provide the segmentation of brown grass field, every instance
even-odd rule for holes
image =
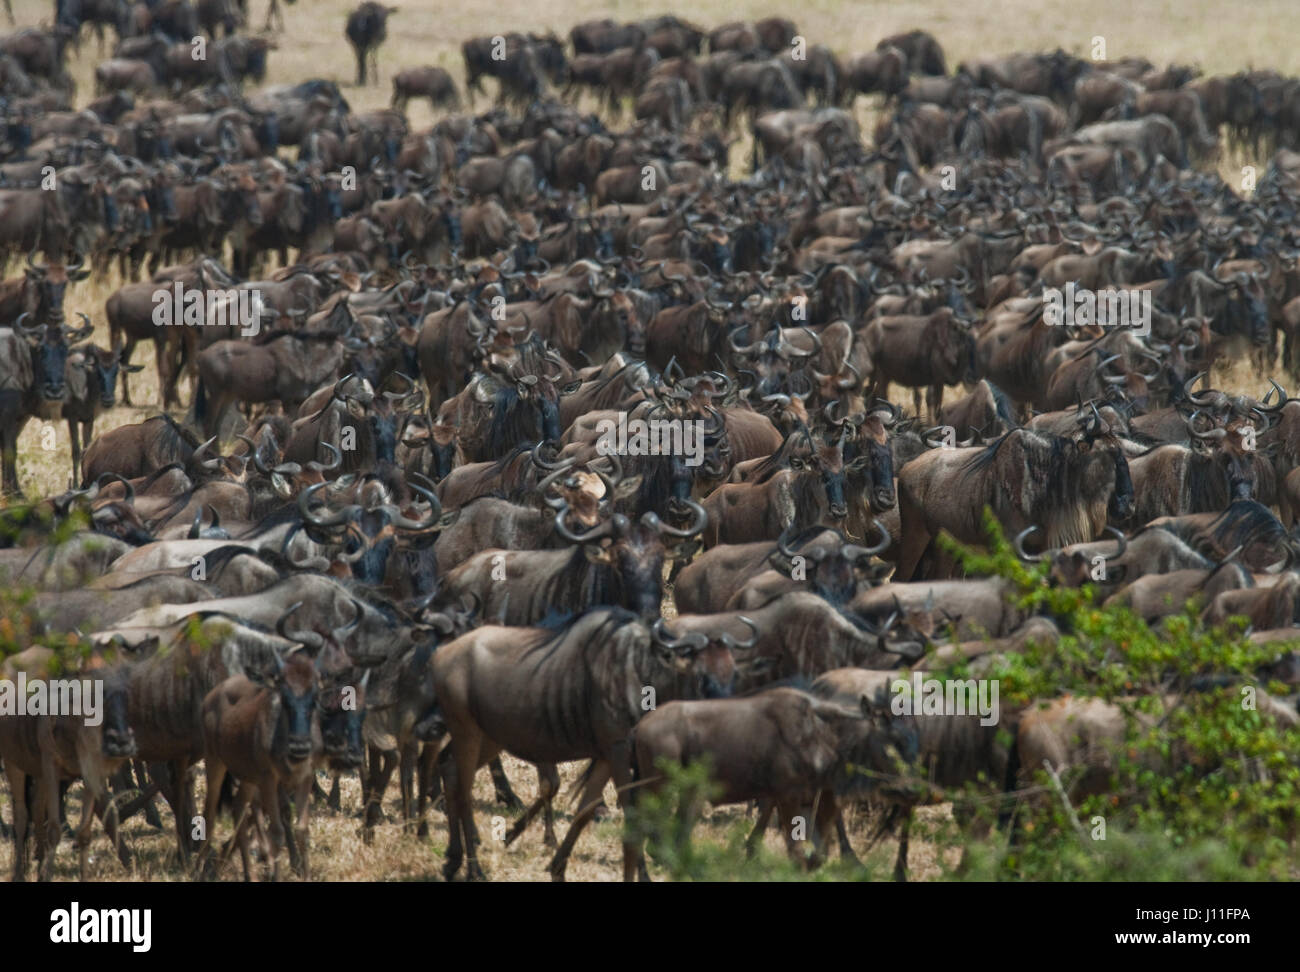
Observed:
[[[853,3],[819,0],[794,6],[748,0],[725,4],[630,0],[572,0],[550,4],[505,0],[481,4],[443,4],[422,0],[397,0],[401,10],[389,21],[389,39],[380,52],[380,83],[361,89],[354,87],[355,65],[342,28],[354,0],[302,0],[284,9],[286,28],[270,57],[269,84],[324,78],[339,81],[354,111],[388,107],[392,74],[404,67],[437,63],[463,80],[459,44],[469,37],[508,31],[553,30],[563,37],[578,21],[607,16],[624,21],[671,11],[708,29],[726,21],[778,14],[793,18],[810,43],[825,42],[841,55],[872,49],[882,36],[919,26],[932,32],[944,46],[951,69],[962,60],[986,54],[1060,48],[1087,57],[1095,36],[1105,37],[1109,58],[1140,54],[1157,63],[1194,63],[1210,74],[1264,66],[1290,74],[1300,73],[1300,51],[1285,41],[1295,8],[1289,0],[1262,0],[1246,5],[1215,0],[1145,2],[1042,0],[1003,0],[987,4],[925,4],[912,1]],[[438,809],[429,814],[431,837],[423,841],[404,831],[397,819],[396,781],[389,787],[388,817],[369,846],[359,838],[359,788],[355,776],[345,787],[343,816],[317,810],[312,821],[313,877],[323,880],[438,880],[446,841],[445,819]],[[542,846],[540,824],[533,827],[512,849],[490,839],[489,818],[498,812],[486,774],[479,774],[476,815],[482,837],[481,862],[495,880],[546,880],[549,850]],[[175,880],[184,877],[175,865],[171,830],[155,831],[136,817],[124,830],[137,858],[134,872],[125,873],[101,833],[94,842],[90,874],[93,880]],[[28,496],[46,496],[66,488],[72,469],[66,426],[57,425],[55,449],[42,449],[42,422],[31,422],[19,445],[19,479]],[[620,814],[585,832],[569,864],[570,880],[617,880],[621,875]],[[97,433],[157,414],[157,383],[151,347],[140,346],[134,360],[147,369],[132,379],[133,396],[143,407],[117,407],[97,422]],[[95,340],[108,345],[103,302],[122,282],[115,273],[71,287],[66,310],[89,314],[98,327]],[[925,827],[949,816],[946,807],[923,812],[912,836],[910,862],[913,879],[936,878],[943,872],[933,845],[924,840]],[[100,55],[89,35],[70,57],[81,104],[93,95],[93,69]],[[722,841],[746,810],[728,807],[716,810],[697,827],[696,839]],[[1264,382],[1240,363],[1213,377],[1216,387],[1259,393]],[[13,0],[19,26],[51,22],[53,5],[46,0]],[[518,794],[527,802],[537,787],[531,766],[507,757],[507,769]],[[1269,160],[1233,156],[1219,160],[1221,174],[1236,185],[1242,165],[1255,164],[1261,173]],[[76,854],[66,839],[58,857],[57,878],[70,881],[77,877]],[[868,861],[878,876],[887,876],[895,845],[885,840]],[[413,131],[437,120],[424,102],[408,109]],[[860,854],[870,822],[860,815],[849,824]],[[250,26],[260,29],[266,13],[266,0],[251,0]],[[10,876],[11,847],[0,843],[0,875]],[[855,110],[867,123],[875,104],[860,96]],[[80,813],[80,787],[74,787],[68,800],[71,819]],[[748,157],[748,143],[744,139],[733,148],[734,162]],[[566,789],[580,769],[575,763],[562,769]],[[561,838],[571,813],[567,804],[557,823]],[[776,853],[783,845],[771,830],[766,845]],[[221,876],[238,880],[237,860]],[[228,837],[230,824],[224,820],[218,839]],[[182,398],[189,401],[188,381],[181,381]]]

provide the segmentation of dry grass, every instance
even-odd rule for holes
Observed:
[[[354,64],[342,31],[352,0],[313,0],[284,8],[287,26],[272,57],[268,83],[295,82],[314,77],[338,80],[355,111],[387,107],[394,71],[419,64],[440,64],[462,79],[459,43],[470,36],[517,30],[552,30],[563,35],[580,20],[608,16],[626,20],[671,11],[708,28],[728,20],[778,14],[791,15],[811,42],[827,42],[841,55],[872,48],[883,35],[920,26],[932,31],[946,48],[952,66],[965,59],[1017,49],[1065,49],[1087,57],[1094,36],[1105,36],[1110,58],[1139,54],[1157,62],[1197,63],[1213,74],[1255,65],[1297,74],[1300,53],[1285,41],[1292,5],[1286,0],[1264,0],[1245,6],[1223,0],[1140,4],[1108,0],[1083,4],[1066,0],[1011,0],[989,5],[904,2],[843,3],[818,0],[796,6],[751,2],[692,4],[646,0],[577,0],[556,4],[501,0],[488,4],[444,4],[407,0],[390,23],[390,36],[381,53],[380,85],[353,88]],[[424,880],[438,878],[446,843],[445,819],[439,810],[429,813],[432,838],[420,841],[393,822],[380,826],[372,846],[359,839],[359,788],[354,778],[345,788],[345,816],[318,810],[311,825],[316,878],[331,880]],[[66,428],[58,426],[54,450],[41,449],[42,423],[32,422],[20,442],[19,479],[29,494],[48,495],[65,487],[72,469]],[[614,880],[620,876],[620,816],[616,812],[609,821],[592,826],[577,846],[568,871],[573,880]],[[485,839],[482,864],[495,879],[545,880],[548,855],[537,824],[511,850]],[[156,832],[136,818],[124,829],[138,861],[132,879],[173,880],[181,876],[172,861],[172,831]],[[140,408],[117,407],[99,421],[98,432],[156,414],[157,380],[149,348],[140,348],[135,360],[147,367],[133,382]],[[68,298],[68,312],[85,311],[99,326],[95,339],[108,343],[103,317],[104,300],[123,282],[114,273],[73,287]],[[934,847],[913,832],[911,855],[913,877],[932,878],[940,873]],[[83,104],[92,94],[96,46],[88,40],[72,64]],[[94,844],[91,878],[118,881],[125,875],[100,835]],[[720,841],[744,810],[722,807],[699,826],[697,838]],[[507,758],[507,770],[525,802],[535,793],[536,777],[529,765]],[[20,25],[50,21],[52,4],[35,0],[14,0]],[[476,784],[476,816],[485,837],[495,808],[486,774]],[[1257,390],[1259,383],[1240,363],[1215,379],[1220,387]],[[76,879],[76,858],[65,841],[56,869],[59,879]],[[410,107],[411,126],[419,128],[436,120],[424,103]],[[1236,157],[1219,162],[1226,178],[1250,162],[1262,167],[1268,161]],[[0,846],[0,874],[9,874],[12,853],[7,842]],[[869,827],[859,818],[850,826],[858,847]],[[256,0],[251,19],[259,28],[265,15],[265,3]],[[872,859],[877,862],[892,858],[893,844],[886,841]],[[577,765],[562,768],[566,788],[577,777]],[[931,822],[947,816],[947,808],[921,812]],[[391,821],[397,813],[394,785],[386,807]],[[865,122],[871,105],[859,98],[858,111]],[[780,852],[780,839],[769,831],[768,847]],[[237,863],[222,877],[237,879]],[[743,143],[734,150],[739,160],[748,149]],[[560,817],[561,836],[570,816]]]

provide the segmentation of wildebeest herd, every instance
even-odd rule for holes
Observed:
[[[174,819],[178,869],[211,876],[237,847],[249,878],[287,852],[304,877],[317,776],[361,773],[363,834],[371,836],[396,769],[403,818],[415,822],[440,795],[447,818],[446,876],[481,876],[471,786],[488,765],[502,803],[515,800],[498,755],[535,764],[540,792],[504,839],[542,814],[556,879],[612,780],[624,806],[659,783],[658,762],[709,758],[724,801],[775,811],[794,855],[793,820],[811,820],[810,844],[854,854],[840,808],[863,799],[888,806],[904,874],[911,809],[969,781],[1010,792],[1049,759],[1064,769],[1125,732],[1117,706],[1076,698],[980,718],[894,712],[888,687],[902,667],[996,658],[1060,636],[1054,621],[1016,608],[999,578],[965,578],[939,538],[982,544],[987,506],[1027,560],[1047,560],[1056,585],[1092,584],[1154,625],[1199,596],[1206,625],[1245,614],[1258,641],[1286,643],[1300,614],[1293,525],[1300,510],[1300,402],[1282,388],[1300,364],[1296,212],[1300,175],[1300,82],[1264,70],[1203,78],[1195,68],[1025,52],[949,66],[939,40],[918,29],[846,58],[777,18],[704,30],[676,18],[579,23],[568,36],[509,33],[464,42],[465,89],[436,65],[393,72],[393,109],[356,113],[331,80],[261,87],[272,42],[240,32],[249,12],[228,0],[57,0],[54,25],[0,37],[0,252],[26,264],[0,287],[0,437],[7,494],[0,564],[12,593],[0,623],[5,678],[75,672],[104,682],[102,723],[67,714],[0,716],[16,880],[34,850],[42,879],[52,877],[69,783],[82,781],[81,868],[98,818],[129,868],[119,822],[138,813],[161,827],[160,798]],[[74,486],[44,500],[21,500],[16,439],[30,420],[68,423]],[[153,342],[160,414],[94,436],[95,416],[129,398],[139,343]],[[366,2],[346,21],[360,84],[376,81],[390,8]],[[119,38],[79,111],[66,61],[86,26]],[[66,321],[67,289],[116,268],[124,280],[98,320]],[[551,814],[562,762],[587,761],[577,814],[558,843]],[[1077,304],[1066,321],[1048,315],[1051,294],[1077,290],[1144,309],[1129,325]],[[1272,156],[1245,191],[1212,171],[1225,143]],[[1260,397],[1214,389],[1214,374],[1240,360],[1253,369]],[[412,132],[404,108],[416,97],[454,113]],[[645,873],[641,846],[628,834],[624,877]],[[860,94],[875,110],[874,132],[859,129]],[[1270,701],[1268,717],[1293,726],[1295,709]],[[197,765],[207,775],[204,807],[193,797]],[[891,385],[912,390],[910,409],[891,401]],[[486,113],[461,113],[491,91]]]

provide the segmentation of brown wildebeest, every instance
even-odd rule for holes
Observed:
[[[604,785],[612,776],[623,800],[632,781],[629,732],[644,713],[641,700],[652,690],[657,703],[679,698],[720,697],[729,693],[736,674],[735,660],[725,642],[697,633],[679,639],[665,632],[661,619],[652,626],[621,609],[600,608],[586,613],[562,631],[484,626],[439,648],[432,661],[436,696],[451,737],[452,759],[443,767],[450,839],[444,873],[450,879],[466,859],[470,879],[485,877],[477,859],[478,834],[472,818],[471,788],[476,770],[503,749],[539,765],[589,758],[596,760],[584,780],[582,807],[550,865],[551,878],[563,881],[568,857],[580,833],[595,815]],[[624,842],[624,878],[630,881],[636,868],[636,847]],[[545,775],[539,802],[551,797]]]
[[[710,778],[721,786],[715,805],[769,799],[775,803],[790,856],[798,862],[802,856],[794,832],[796,817],[811,828],[815,860],[822,852],[825,828],[838,809],[834,795],[860,785],[859,769],[893,775],[916,754],[915,730],[899,732],[889,712],[889,692],[883,682],[870,693],[861,694],[859,707],[844,706],[795,688],[778,687],[737,699],[676,701],[657,707],[633,729],[635,777],[653,792],[663,786],[655,768],[663,761],[683,766],[706,760]],[[679,811],[682,823],[679,839],[686,840],[699,808],[683,803]],[[756,827],[750,845],[763,833]]]
[[[84,787],[82,816],[76,835],[81,880],[86,880],[91,825],[98,814],[125,867],[130,858],[119,842],[117,818],[109,803],[108,780],[124,761],[135,755],[135,742],[126,717],[125,680],[120,669],[107,670],[105,659],[96,652],[80,672],[55,675],[53,650],[35,646],[6,660],[0,671],[0,679],[16,683],[19,672],[25,672],[29,680],[43,680],[48,693],[57,693],[64,706],[79,697],[81,711],[49,715],[10,714],[0,717],[0,753],[9,781],[14,821],[14,881],[25,880],[26,846],[30,808],[40,864],[39,880],[52,879],[56,849],[60,838],[60,782],[81,779]],[[103,684],[102,708],[97,724],[90,725],[91,708],[95,683]],[[28,777],[33,781],[34,806],[29,808],[24,796]],[[68,680],[60,687],[49,681],[52,676]]]
[[[1063,438],[1020,429],[1009,432],[986,448],[933,449],[906,463],[900,471],[898,496],[902,539],[897,578],[903,580],[923,579],[937,557],[936,539],[943,529],[964,543],[983,543],[983,509],[990,506],[1005,528],[1017,532],[1034,523],[1043,527],[1048,545],[1060,546],[1099,538],[1111,513],[1119,520],[1131,514],[1134,492],[1125,455],[1116,437],[1095,413],[1084,420],[1079,438]]]
[[[349,14],[345,28],[345,36],[353,48],[357,61],[357,86],[364,86],[367,82],[366,59],[371,61],[373,79],[378,82],[378,49],[386,39],[386,19],[398,11],[398,7],[390,7],[367,0]]]
[[[461,102],[453,80],[445,69],[433,65],[399,71],[393,78],[392,108],[403,112],[411,98],[427,98],[433,110],[441,107],[459,110]]]
[[[703,505],[709,516],[704,536],[707,547],[723,543],[745,543],[777,538],[788,527],[802,528],[818,524],[835,525],[848,515],[845,491],[846,466],[842,455],[847,432],[842,432],[837,441],[814,444],[806,432],[811,451],[799,468],[781,468],[781,454],[789,449],[788,443],[771,458],[776,470],[769,477],[756,473],[753,481],[722,484],[706,497]],[[849,465],[854,468],[865,466],[868,460],[864,457]]]
[[[247,847],[248,810],[267,814],[270,832],[269,858],[273,863],[272,880],[279,880],[279,853],[286,839],[280,807],[282,794],[291,795],[295,803],[294,842],[298,850],[301,877],[309,879],[309,817],[313,759],[323,752],[317,704],[319,681],[315,664],[305,652],[297,651],[286,659],[274,654],[275,667],[269,677],[250,669],[260,685],[244,675],[232,676],[212,690],[203,702],[203,729],[207,792],[204,818],[207,842],[200,856],[200,870],[210,855],[222,782],[228,772],[240,780],[235,800],[236,831],[246,879],[252,880]]]

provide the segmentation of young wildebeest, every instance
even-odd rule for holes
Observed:
[[[69,393],[63,408],[63,416],[68,424],[71,447],[74,480],[80,477],[83,437],[86,445],[91,444],[95,419],[102,410],[112,408],[116,403],[116,387],[119,371],[138,372],[143,370],[143,366],[124,363],[124,352],[115,346],[112,350],[104,350],[93,343],[71,348],[66,367],[66,377]]]
[[[109,805],[108,780],[124,761],[135,755],[135,742],[126,718],[125,680],[121,670],[105,670],[103,658],[96,653],[80,673],[67,672],[59,677],[81,682],[82,713],[51,715],[7,715],[0,718],[0,754],[9,780],[14,820],[14,881],[24,881],[29,813],[30,809],[40,863],[39,880],[52,879],[55,853],[60,837],[61,782],[82,779],[84,788],[82,816],[76,835],[81,880],[86,880],[87,855],[94,815],[100,816],[124,866],[129,866],[129,857],[119,842],[116,816]],[[6,659],[0,674],[0,679],[15,680],[19,671],[26,671],[30,679],[50,679],[54,653],[48,648],[35,647]],[[98,679],[103,679],[103,705],[98,726],[87,725],[90,686]],[[28,777],[33,781],[34,806],[29,808],[24,796]],[[65,705],[71,696],[60,689],[59,696]],[[52,694],[54,684],[46,682]]]
[[[363,86],[367,83],[366,68],[367,57],[372,61],[374,81],[378,81],[377,55],[379,46],[386,40],[386,18],[397,11],[398,7],[389,7],[367,0],[348,15],[344,34],[354,49],[358,67],[357,86]]]
[[[889,694],[882,683],[873,693],[862,693],[857,709],[818,698],[797,688],[778,687],[739,699],[669,702],[647,715],[634,730],[634,775],[653,792],[661,788],[663,777],[655,771],[662,761],[683,766],[706,760],[710,778],[721,786],[714,805],[760,800],[774,800],[790,856],[798,862],[802,857],[795,835],[795,817],[811,823],[815,856],[822,853],[826,825],[834,818],[837,805],[833,795],[866,782],[859,769],[893,775],[916,755],[916,730],[901,731],[889,714]],[[687,839],[697,809],[685,801],[679,810],[682,821],[679,839]],[[751,844],[762,836],[761,826],[750,836]]]
[[[232,676],[212,690],[203,702],[203,731],[207,786],[204,827],[207,840],[200,855],[200,870],[210,854],[222,784],[228,771],[240,780],[235,800],[236,833],[234,839],[239,845],[246,880],[252,880],[247,846],[248,812],[267,814],[270,831],[269,859],[273,862],[272,880],[279,880],[279,853],[286,840],[280,806],[282,792],[293,796],[297,816],[293,836],[300,862],[300,876],[309,879],[308,832],[313,759],[323,752],[317,702],[319,685],[316,666],[306,652],[294,651],[286,660],[276,653],[274,671],[268,675],[254,674],[260,685],[244,675]]]
[[[402,70],[393,77],[393,92],[391,106],[395,110],[404,111],[409,100],[413,98],[427,98],[433,110],[441,107],[460,110],[460,99],[450,74],[444,69],[434,66],[427,66]]]

